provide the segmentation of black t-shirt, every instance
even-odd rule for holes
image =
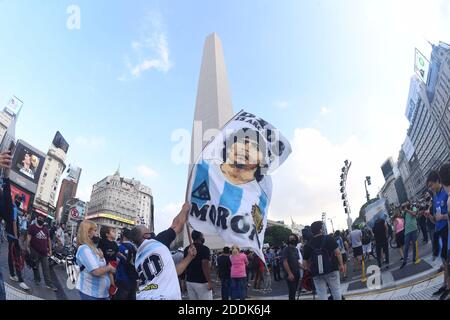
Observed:
[[[338,271],[339,269],[338,264],[338,260],[334,252],[338,247],[338,245],[334,238],[330,236],[325,236],[326,238],[324,245],[324,248],[327,252],[331,258],[331,263],[332,271]],[[310,260],[312,253],[313,249],[320,248],[322,244],[324,235],[320,235],[311,239],[304,247],[304,254],[303,256],[304,260]]]
[[[385,224],[384,220],[383,220],[376,222],[373,230],[373,231],[376,243],[381,244],[385,244],[387,241]]]
[[[118,244],[114,241],[112,241],[105,239],[100,239],[100,240],[97,247],[103,252],[106,263],[113,261],[115,261],[117,257],[117,253],[119,252],[119,248]]]
[[[194,243],[197,251],[197,255],[195,257],[188,266],[185,271],[186,278],[185,279],[186,281],[196,283],[208,283],[203,273],[202,262],[204,259],[209,261],[210,257],[210,249],[202,244]],[[184,249],[184,257],[187,257],[188,253],[189,246]]]
[[[162,243],[170,250],[170,246],[173,241],[174,241],[176,237],[176,232],[171,228],[166,229],[168,230],[163,231],[156,236],[155,239],[156,240]]]
[[[221,255],[217,258],[218,270],[218,274],[220,279],[230,279],[231,277],[231,263],[230,256],[228,255]]]
[[[282,259],[283,263],[286,259],[287,260],[289,267],[291,271],[294,275],[299,274],[300,270],[299,261],[299,253],[296,247],[288,246],[283,249],[282,254]]]

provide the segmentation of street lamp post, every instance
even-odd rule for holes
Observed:
[[[369,185],[370,187],[371,183],[371,177],[369,176],[367,176],[364,182],[365,183],[365,187],[366,193],[367,202],[369,202],[370,198],[370,197],[367,186]]]
[[[341,177],[340,186],[340,191],[342,195],[343,204],[344,210],[347,215],[347,225],[349,230],[351,230],[352,222],[352,220],[350,216],[351,212],[347,196],[346,187],[346,183],[349,170],[351,166],[351,162],[347,160],[344,161],[344,166],[341,170],[342,174],[341,172],[340,179]]]
[[[335,217],[331,218],[328,218],[328,219],[331,223],[333,235],[335,233],[334,224],[333,225],[333,220]]]

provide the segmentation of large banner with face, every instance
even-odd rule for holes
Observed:
[[[371,228],[373,228],[375,224],[378,219],[386,220],[389,217],[386,205],[386,200],[382,198],[369,205],[365,208],[365,214],[366,224]]]
[[[189,222],[194,229],[205,234],[219,234],[226,245],[237,245],[241,248],[250,248],[264,260],[262,249],[264,242],[264,233],[266,228],[268,207],[271,199],[272,185],[269,174],[283,163],[291,152],[291,148],[289,143],[276,128],[264,120],[248,112],[241,111],[227,123],[221,131],[207,144],[193,168],[188,186],[188,200],[191,204]]]

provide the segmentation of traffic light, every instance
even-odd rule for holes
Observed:
[[[345,213],[348,214],[349,212],[348,208],[346,206],[345,211]]]
[[[344,173],[346,169],[345,167],[344,167],[340,170]]]
[[[342,194],[342,200],[345,200],[346,198],[346,194],[344,194],[346,193]]]
[[[343,186],[340,190],[341,193],[344,193],[345,192],[345,188]]]
[[[340,182],[340,186],[343,187],[344,183],[345,182],[341,180]]]
[[[344,162],[346,167],[347,165],[348,167],[349,162],[350,161],[346,160]]]
[[[347,201],[345,199],[343,202],[343,207],[347,207],[348,205]]]
[[[366,177],[369,187],[371,184],[371,177],[369,176]]]
[[[340,176],[340,177],[343,181],[344,178],[344,176],[343,172]]]

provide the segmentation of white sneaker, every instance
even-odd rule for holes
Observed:
[[[10,279],[13,281],[18,282],[19,280],[17,276],[10,276]]]
[[[30,290],[30,287],[23,282],[22,282],[18,285],[24,290]]]

